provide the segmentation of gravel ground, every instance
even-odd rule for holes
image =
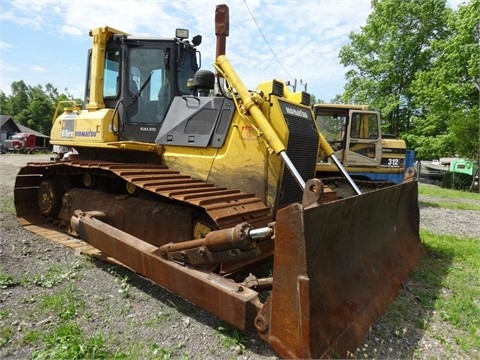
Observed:
[[[437,234],[443,234],[470,237],[480,239],[480,214],[478,211],[470,210],[455,210],[442,208],[432,207],[420,204],[421,226],[424,228]],[[480,205],[477,200],[469,199],[448,199],[448,202],[460,202]],[[420,200],[425,204],[436,201],[436,199],[424,196],[420,196]]]
[[[88,337],[102,332],[109,347],[133,354],[140,358],[245,359],[272,359],[276,357],[273,351],[255,333],[232,335],[232,329],[227,327],[229,338],[242,337],[242,344],[228,343],[221,328],[226,326],[218,318],[123,268],[83,256],[69,249],[41,238],[22,229],[17,223],[13,207],[13,191],[14,179],[19,168],[29,161],[42,161],[50,159],[48,155],[24,155],[6,154],[0,157],[0,204],[5,211],[0,212],[0,273],[7,274],[17,279],[23,279],[22,286],[11,286],[0,288],[0,359],[30,358],[41,342],[27,341],[28,335],[34,332],[48,332],[62,321],[57,315],[46,310],[43,299],[48,295],[63,289],[81,299],[83,304],[75,321]],[[408,289],[414,285],[408,281],[400,294],[401,306],[395,306],[375,325],[354,357],[403,358],[462,358],[463,353],[450,334],[448,346],[439,342],[438,337],[431,335],[437,332],[448,335],[452,330],[435,314],[416,306],[415,295]],[[422,228],[438,233],[468,236],[480,239],[480,213],[476,211],[461,211],[422,206],[420,210]],[[429,331],[421,331],[409,323],[410,318],[422,318],[429,322]],[[435,199],[420,198],[425,204]],[[46,283],[49,279],[58,281],[53,284]]]

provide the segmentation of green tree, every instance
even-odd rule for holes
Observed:
[[[343,98],[345,103],[367,104],[372,108],[378,109],[381,113],[385,122],[384,131],[398,135],[411,129],[410,120],[416,109],[415,101],[411,89],[411,85],[418,71],[428,70],[434,53],[430,45],[433,40],[446,38],[447,34],[447,17],[450,10],[445,5],[445,0],[372,0],[372,11],[367,20],[366,24],[359,33],[350,33],[350,43],[342,47],[339,56],[342,64],[349,69],[346,74],[347,81]]]
[[[473,0],[468,3],[460,6],[457,11],[449,16],[448,23],[451,34],[447,39],[442,39],[431,43],[437,55],[429,71],[419,71],[412,90],[420,110],[414,120],[415,128],[406,138],[416,149],[420,158],[438,158],[444,156],[458,155],[474,159],[478,157],[480,111],[479,107],[480,71],[480,0]]]
[[[52,126],[52,118],[55,110],[56,100],[59,97],[57,89],[50,84],[47,83],[45,92],[40,84],[34,87],[29,87],[29,91],[28,118],[26,126],[45,134],[49,134]]]
[[[26,85],[24,80],[16,81],[11,84],[11,94],[9,97],[0,91],[0,107],[2,115],[11,115],[15,121],[34,130],[38,131],[44,134],[49,134],[52,126],[52,121],[56,106],[60,100],[74,99],[72,95],[68,93],[59,93],[57,89],[50,83],[46,84],[44,89],[41,85],[31,86]],[[77,103],[81,103],[81,99],[75,99]]]
[[[23,80],[19,80],[21,81],[16,81],[11,84],[11,94],[8,100],[8,109],[10,113],[7,115],[11,115],[14,119],[16,121],[26,126],[28,126],[27,124],[29,115],[27,107],[29,102],[28,91],[28,87]]]
[[[9,103],[9,99],[7,95],[2,91],[0,89],[0,114],[3,115],[8,115],[10,114]]]

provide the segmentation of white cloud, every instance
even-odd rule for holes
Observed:
[[[8,20],[20,25],[31,27],[38,30],[44,27],[45,22],[43,16],[41,2],[35,1],[28,1],[16,0],[16,1],[10,1],[11,9],[2,12],[1,19],[4,20]]]
[[[13,73],[21,71],[19,67],[5,64],[3,61],[0,61],[0,70],[2,74],[9,73]]]
[[[30,69],[31,70],[38,73],[43,73],[48,71],[44,68],[39,66],[31,66]]]
[[[8,43],[1,41],[0,42],[0,50],[4,50],[9,48],[13,46],[12,45]]]
[[[63,25],[59,27],[61,33],[67,36],[69,35],[78,36],[83,36],[84,34],[82,31],[82,30],[75,26],[65,25]]]
[[[308,89],[318,97],[329,100],[342,90],[344,68],[339,64],[338,51],[348,40],[348,33],[360,30],[370,12],[370,0],[244,0],[225,0],[230,12],[230,35],[227,39],[227,55],[243,81],[251,89],[260,82],[274,78],[287,80],[302,79],[308,84]],[[48,62],[53,64],[71,62],[70,58],[61,56],[69,50],[59,48],[58,39],[72,39],[72,45],[86,53],[91,41],[87,34],[90,29],[107,25],[137,36],[173,37],[175,28],[189,28],[191,36],[201,34],[204,41],[199,48],[202,53],[202,68],[211,70],[215,55],[214,15],[216,5],[223,2],[216,0],[139,1],[133,0],[75,0],[71,1],[59,0],[16,0],[10,2],[11,6],[0,17],[14,23],[40,31],[46,31],[52,47],[56,46],[55,53],[44,52],[52,58]],[[78,81],[68,85],[68,89],[83,88],[84,70],[80,69],[78,76],[65,76],[66,81]],[[74,66],[78,68],[84,66],[85,56]],[[60,72],[57,64],[49,73]]]

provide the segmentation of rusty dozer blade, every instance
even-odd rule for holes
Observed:
[[[275,228],[274,278],[272,293],[256,320],[256,326],[261,336],[283,357],[300,358],[345,357],[359,346],[375,321],[395,298],[408,274],[420,261],[423,251],[419,236],[419,217],[417,183],[413,181],[319,206],[304,209],[300,204],[294,204],[277,212]]]
[[[322,204],[323,185],[317,178],[307,181],[302,204],[293,204],[278,211],[275,222],[264,228],[255,228],[245,222],[232,228],[209,232],[205,238],[157,246],[129,234],[102,221],[104,217],[99,211],[75,211],[69,223],[84,241],[133,270],[207,310],[241,330],[257,330],[261,338],[270,344],[282,358],[298,358],[345,357],[359,346],[373,324],[398,294],[402,283],[421,258],[423,251],[419,236],[419,216],[417,182],[413,181],[348,198]],[[225,260],[224,253],[229,252],[242,261],[242,252],[257,259],[263,240],[274,238],[273,278],[257,279],[252,274],[241,283],[212,271],[209,267],[195,267],[202,257],[213,263]],[[266,301],[262,302],[257,291],[266,291],[271,289]]]

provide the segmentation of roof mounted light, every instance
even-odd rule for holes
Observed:
[[[176,33],[175,34],[176,38],[183,39],[188,39],[189,35],[189,30],[185,29],[176,29]]]

